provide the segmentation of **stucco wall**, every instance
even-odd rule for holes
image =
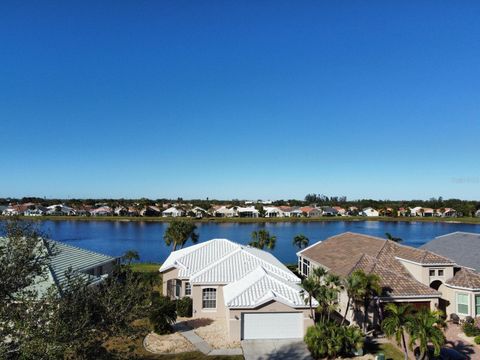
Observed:
[[[171,269],[166,271],[162,273],[162,292],[165,297],[167,294],[167,282],[168,280],[177,279],[178,277],[178,270],[177,268],[173,268]]]
[[[448,317],[453,313],[457,314],[460,318],[464,318],[467,316],[476,317],[475,300],[475,295],[480,295],[480,291],[474,291],[459,289],[454,289],[449,287],[443,284],[440,288],[443,296],[442,296],[447,302],[446,313]],[[457,309],[457,293],[467,294],[469,299],[469,314],[460,314]]]
[[[226,313],[227,321],[227,326],[229,334],[230,341],[241,341],[241,331],[242,313],[253,313],[257,312],[261,313],[270,312],[299,312],[303,313],[304,323],[304,335],[308,327],[313,326],[313,320],[310,316],[310,310],[303,308],[296,309],[279,302],[271,301],[260,307],[252,309],[227,309]]]
[[[218,318],[225,317],[226,310],[225,309],[223,293],[223,285],[218,285],[214,286],[194,285],[192,288],[193,310],[193,317],[200,318],[209,318],[213,319]],[[216,298],[216,309],[202,309],[202,288],[213,288],[217,289]]]

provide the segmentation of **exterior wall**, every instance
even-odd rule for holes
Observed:
[[[421,265],[406,261],[402,259],[398,259],[407,270],[414,276],[416,280],[430,287],[433,281],[438,280],[444,283],[448,279],[454,277],[454,270],[453,265],[435,266]],[[434,275],[430,277],[430,270],[434,271]],[[443,275],[439,275],[439,270],[443,270]]]
[[[179,269],[173,268],[162,273],[162,293],[165,297],[167,294],[167,281],[170,280],[177,279],[178,277],[178,270]]]
[[[470,316],[474,318],[480,315],[480,314],[476,314],[475,300],[475,296],[480,294],[480,290],[472,290],[456,289],[443,285],[439,288],[442,293],[442,297],[447,301],[446,311],[446,315],[449,316],[452,314],[457,314],[461,318],[465,318],[466,316]],[[468,294],[469,305],[468,308],[468,314],[462,314],[458,312],[457,301],[457,294]]]
[[[296,309],[288,306],[278,302],[272,301],[260,307],[252,309],[227,309],[226,313],[227,325],[229,336],[230,341],[241,341],[242,319],[242,313],[253,313],[257,312],[261,313],[270,312],[302,312],[304,317],[304,335],[308,327],[313,326],[313,320],[310,316],[310,310],[303,308]]]
[[[193,318],[209,318],[213,319],[225,317],[226,311],[224,302],[223,289],[223,285],[207,286],[209,285],[193,285],[192,288],[193,312]],[[216,288],[217,290],[216,305],[216,309],[202,309],[202,288]]]

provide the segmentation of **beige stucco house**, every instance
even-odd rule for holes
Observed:
[[[225,319],[227,325],[228,337],[232,342],[244,339],[267,339],[302,338],[307,328],[313,324],[300,284],[300,279],[296,276],[270,253],[223,239],[214,239],[209,241],[172,252],[160,269],[163,279],[163,294],[175,298],[190,296],[193,301],[193,318]]]
[[[425,307],[442,310],[448,316],[454,312],[461,317],[470,316],[480,316],[480,275],[473,270],[461,266],[449,258],[425,249],[419,249],[399,244],[389,240],[366,235],[347,232],[316,243],[297,253],[299,272],[306,277],[314,267],[322,267],[335,274],[345,277],[360,268],[367,273],[377,274],[381,280],[382,292],[378,298],[373,300],[371,319],[373,324],[378,324],[377,320],[383,316],[382,310],[384,304],[391,302],[409,303],[417,308]],[[346,292],[342,291],[339,301],[341,314],[345,311],[347,300]],[[350,309],[347,317],[349,321],[356,322],[359,310]]]

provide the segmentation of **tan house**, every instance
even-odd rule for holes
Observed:
[[[244,339],[267,339],[302,338],[307,328],[313,324],[308,307],[305,302],[305,297],[299,285],[301,280],[296,276],[270,253],[254,248],[238,244],[225,239],[215,239],[172,252],[160,269],[163,279],[163,294],[172,298],[191,297],[193,301],[193,318],[225,319],[230,341],[238,341]]]
[[[382,317],[382,310],[385,303],[393,302],[410,303],[416,308],[427,307],[444,311],[448,317],[452,312],[462,316],[480,316],[480,298],[475,294],[480,294],[480,275],[472,270],[460,267],[452,260],[446,257],[424,249],[419,249],[399,244],[389,240],[366,235],[347,232],[316,243],[297,253],[299,272],[306,277],[314,267],[322,267],[335,274],[345,277],[360,268],[367,273],[377,274],[381,280],[382,292],[378,298],[374,299],[373,310],[371,317],[372,323],[378,323],[376,317]],[[344,290],[340,295],[339,303],[342,315],[346,309],[347,296]],[[356,321],[358,315],[355,309],[351,309],[347,316],[349,321]]]

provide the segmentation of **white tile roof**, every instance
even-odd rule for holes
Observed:
[[[193,284],[225,284],[224,291],[225,303],[233,307],[251,307],[269,300],[277,300],[296,307],[306,307],[303,295],[299,286],[300,280],[287,268],[271,254],[265,251],[235,243],[225,239],[214,239],[209,241],[176,251],[171,253],[160,269],[161,272],[174,268],[179,268],[179,278],[188,279]]]
[[[296,284],[285,280],[271,273],[260,266],[258,266],[246,276],[239,280],[229,284],[223,288],[225,305],[230,308],[252,308],[257,307],[269,301],[276,300],[292,307],[306,307],[306,298],[300,287]],[[314,300],[313,305],[318,307],[318,303]]]

